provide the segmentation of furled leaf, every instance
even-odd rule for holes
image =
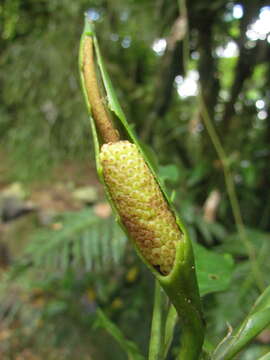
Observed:
[[[118,327],[118,326],[111,321],[101,309],[97,309],[97,319],[94,326],[104,328],[117,342],[120,346],[128,355],[129,359],[136,360],[144,360],[144,358],[140,353],[140,352],[135,343],[125,338],[125,337],[122,332]]]
[[[237,329],[227,336],[226,340],[221,342],[221,343],[217,348],[213,355],[213,360],[228,360],[233,359],[235,355],[239,352],[253,339],[264,329],[270,324],[270,285],[257,300],[254,305],[250,312],[239,328]]]
[[[268,352],[268,353],[258,359],[259,360],[270,360],[270,352]]]

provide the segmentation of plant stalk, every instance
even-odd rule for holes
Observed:
[[[149,351],[148,360],[159,360],[161,346],[162,336],[162,300],[163,296],[162,295],[162,290],[157,280],[155,280],[154,306],[153,311],[150,339],[149,346]]]

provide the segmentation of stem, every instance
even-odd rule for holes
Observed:
[[[259,360],[270,360],[270,352],[268,352],[268,353],[258,359]]]
[[[234,182],[230,169],[228,158],[223,147],[216,131],[213,125],[206,106],[202,96],[201,91],[199,95],[200,106],[202,113],[202,117],[207,130],[220,161],[222,165],[224,175],[225,183],[227,190],[237,230],[239,234],[240,239],[245,247],[247,251],[251,264],[253,271],[254,276],[256,280],[258,288],[263,291],[265,287],[264,281],[257,261],[254,247],[252,243],[247,238],[244,224],[240,208],[239,200],[238,200]]]
[[[201,309],[201,304],[196,275],[191,241],[190,240],[184,228],[182,228],[184,232],[183,241],[179,242],[175,264],[173,269],[169,276],[163,277],[159,277],[160,282],[169,297],[177,312],[181,329],[179,360],[198,360],[201,353],[204,338],[205,326]]]
[[[156,279],[155,281],[155,285],[154,304],[152,320],[150,339],[148,360],[159,360],[159,356],[160,352],[162,335],[161,333],[162,323],[162,291],[158,281]]]
[[[164,345],[163,350],[162,359],[166,359],[173,339],[174,330],[177,320],[177,313],[175,308],[171,303],[169,310],[166,321],[165,328]]]
[[[194,342],[193,337],[194,339],[194,334],[192,329],[188,330],[188,327],[184,327],[181,336],[181,343],[180,350],[177,357],[177,360],[198,360],[198,353],[196,347],[194,347]]]

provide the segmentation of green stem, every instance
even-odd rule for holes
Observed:
[[[201,353],[205,328],[201,310],[201,303],[198,288],[191,242],[186,232],[185,232],[181,241],[178,246],[177,255],[173,271],[166,277],[159,277],[160,283],[168,295],[177,312],[181,329],[179,360],[198,360]]]
[[[162,336],[161,332],[162,330],[162,291],[158,281],[156,279],[155,281],[155,285],[154,304],[152,320],[150,339],[148,360],[159,360],[159,356],[160,352]]]
[[[259,266],[257,262],[255,250],[253,244],[249,241],[247,237],[243,220],[241,213],[240,206],[237,196],[235,187],[232,175],[230,169],[228,158],[223,147],[216,131],[213,125],[206,106],[201,93],[199,95],[200,106],[202,113],[202,117],[206,128],[222,165],[224,175],[225,183],[227,190],[232,210],[233,215],[239,236],[242,242],[246,249],[251,262],[252,267],[254,276],[256,280],[258,288],[262,291],[264,290],[265,286],[264,282]]]
[[[177,321],[177,313],[175,307],[172,305],[170,305],[169,311],[167,317],[165,327],[164,343],[163,354],[162,359],[166,359],[167,355],[171,345],[173,338],[174,329]]]
[[[178,354],[177,360],[198,360],[198,352],[196,348],[194,345],[193,337],[194,337],[193,329],[188,329],[186,326],[183,330],[181,337],[181,343],[180,350]]]

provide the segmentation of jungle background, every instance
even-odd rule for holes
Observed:
[[[201,289],[207,329],[207,343],[210,348],[225,336],[229,326],[236,326],[259,294],[269,284],[270,222],[270,178],[269,165],[270,145],[269,99],[270,91],[270,2],[263,0],[244,0],[240,1],[172,0],[2,0],[0,4],[0,222],[0,358],[4,360],[75,359],[126,359],[123,349],[133,346],[131,340],[145,353],[149,336],[152,307],[153,280],[114,221],[96,176],[90,126],[79,82],[78,52],[85,11],[95,24],[103,56],[120,101],[129,121],[150,153],[169,192],[174,191],[174,203],[186,224],[194,243],[199,275],[204,285]],[[255,359],[270,349],[270,329],[265,329],[238,359]],[[169,356],[173,359],[178,344],[176,338]]]

